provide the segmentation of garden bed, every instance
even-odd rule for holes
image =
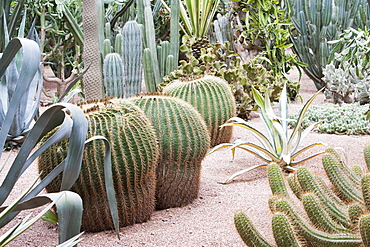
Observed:
[[[190,205],[180,208],[173,208],[154,212],[150,221],[120,229],[120,241],[112,230],[98,233],[87,233],[83,235],[84,239],[79,246],[186,246],[192,247],[203,246],[244,246],[243,242],[236,231],[233,222],[233,214],[239,210],[247,212],[257,227],[269,241],[273,242],[271,227],[271,215],[267,201],[271,193],[268,183],[265,169],[261,168],[237,177],[232,183],[225,185],[218,183],[224,181],[230,174],[247,167],[262,162],[250,154],[238,150],[233,161],[231,157],[231,152],[225,151],[219,151],[206,157],[203,162],[200,193],[198,198]],[[325,142],[332,146],[342,147],[346,150],[350,164],[359,164],[365,168],[362,151],[364,146],[370,143],[370,136],[329,135],[312,132],[304,142],[304,146],[317,141]],[[38,222],[10,244],[13,246],[57,246],[57,233],[55,225],[42,221]],[[304,75],[302,80],[300,93],[304,102],[316,91],[313,83]],[[26,173],[16,186],[24,189],[37,175],[37,166],[34,164],[32,169]],[[320,157],[303,164],[316,174],[324,174]],[[234,127],[233,141],[238,138],[254,141],[252,136],[243,129]],[[259,129],[263,128],[260,120],[254,112],[250,124]],[[292,113],[297,112],[304,105],[298,100],[289,105]],[[315,99],[313,105],[326,103],[323,93]],[[30,212],[21,213],[20,218]],[[320,149],[318,146],[312,153]],[[24,191],[20,188],[17,192]]]

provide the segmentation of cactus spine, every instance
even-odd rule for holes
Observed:
[[[136,21],[127,21],[122,30],[122,44],[123,64],[125,77],[126,91],[126,97],[131,97],[136,94],[141,92],[142,80],[142,36],[140,27]]]
[[[185,100],[194,106],[204,118],[210,133],[211,139],[211,146],[215,146],[220,143],[229,142],[232,134],[232,128],[227,127],[220,130],[219,126],[225,123],[230,118],[236,114],[236,108],[235,101],[228,83],[219,77],[209,76],[207,75],[202,78],[189,81],[185,81],[177,80],[172,82],[165,87],[164,86],[163,92]]]
[[[370,211],[369,207],[370,189],[370,173],[362,175],[361,182],[362,187],[354,186],[354,176],[348,173],[351,170],[344,161],[340,161],[340,157],[334,149],[328,148],[323,156],[322,160],[326,167],[326,172],[331,181],[333,188],[331,189],[324,183],[322,178],[318,176],[314,176],[304,167],[299,168],[295,176],[290,175],[287,181],[277,169],[276,164],[271,163],[268,167],[268,175],[271,189],[273,194],[269,201],[270,209],[274,213],[272,226],[277,246],[370,246]],[[244,213],[240,212],[234,215],[235,224],[244,242],[252,246],[270,246],[255,228],[249,218]],[[302,214],[296,202],[286,192],[286,188],[284,188],[286,181],[295,190],[300,203],[304,208],[307,214]],[[347,184],[352,184],[351,192],[347,191],[345,196],[343,196],[343,188],[346,188]],[[353,205],[353,200],[348,198],[358,197],[358,201]],[[345,180],[340,183],[332,181],[339,178]],[[245,234],[247,228],[252,234]],[[332,192],[339,193],[340,199]]]
[[[112,150],[112,166],[114,183],[115,187],[120,226],[125,226],[146,221],[154,210],[155,202],[155,171],[158,159],[159,151],[155,133],[151,124],[140,109],[131,103],[122,102],[119,107],[101,104],[93,105],[86,105],[86,114],[89,124],[88,137],[99,135],[105,136],[109,140]],[[113,229],[113,223],[108,208],[108,203],[105,192],[103,165],[104,151],[105,147],[102,142],[94,141],[85,148],[82,168],[80,176],[72,190],[81,195],[84,205],[82,228],[87,231],[99,231]],[[39,170],[50,171],[59,164],[64,155],[63,151],[68,142],[61,145],[55,145],[43,153],[39,160]],[[55,180],[47,187],[48,192],[58,191],[61,181]]]
[[[151,94],[130,99],[143,110],[152,122],[158,136],[161,153],[158,163],[157,174],[156,208],[161,209],[172,207],[183,206],[191,202],[198,196],[200,181],[200,175],[201,163],[209,148],[209,135],[204,121],[198,112],[191,105],[184,101],[174,97],[156,94]]]
[[[108,53],[104,59],[103,68],[105,95],[106,97],[111,96],[122,98],[126,97],[125,96],[125,85],[126,87],[123,77],[123,66],[121,56],[117,53]]]

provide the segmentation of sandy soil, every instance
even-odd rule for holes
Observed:
[[[250,154],[238,150],[234,160],[231,159],[231,153],[226,151],[220,151],[206,157],[202,163],[201,186],[199,196],[193,203],[185,207],[168,209],[154,212],[150,220],[144,223],[126,227],[120,229],[120,239],[111,231],[96,233],[87,233],[83,234],[84,239],[79,246],[178,246],[186,247],[215,246],[245,246],[235,229],[233,222],[233,214],[239,210],[243,210],[251,216],[257,227],[266,236],[269,241],[273,242],[271,227],[271,214],[268,208],[267,201],[271,193],[264,168],[252,171],[237,178],[230,184],[225,185],[219,184],[234,172],[262,162]],[[360,164],[365,167],[362,154],[362,150],[365,144],[370,144],[370,136],[341,136],[313,133],[305,140],[304,145],[319,141],[323,141],[333,146],[343,147],[347,152],[350,162]],[[56,226],[50,223],[39,221],[36,224],[10,244],[10,246],[55,246],[57,242],[57,235]],[[314,85],[305,75],[301,82],[301,95],[305,101],[316,91]],[[37,174],[37,167],[34,163],[32,168],[25,174],[15,190],[15,194],[19,193]],[[319,157],[303,164],[316,174],[324,174]],[[252,135],[240,128],[234,128],[233,140],[240,138],[245,140],[252,139]],[[261,126],[260,119],[256,115],[249,123],[260,130]],[[303,104],[297,101],[290,105],[291,112],[297,112]],[[324,104],[324,96],[320,95],[313,104]],[[19,218],[23,217],[26,213],[22,213]],[[321,150],[317,148],[311,152]]]

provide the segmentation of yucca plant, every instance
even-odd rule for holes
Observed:
[[[294,128],[290,133],[288,127],[289,120],[287,91],[285,85],[279,98],[279,116],[275,115],[268,94],[265,94],[265,98],[256,90],[252,88],[254,100],[261,110],[260,116],[267,131],[266,135],[261,132],[250,125],[244,120],[238,117],[230,118],[221,128],[228,126],[239,126],[248,130],[257,138],[261,145],[256,144],[239,140],[234,143],[224,143],[216,146],[210,150],[209,154],[224,148],[230,148],[233,156],[237,147],[253,154],[266,163],[252,166],[237,172],[230,176],[224,183],[228,183],[237,176],[254,169],[267,166],[270,162],[275,162],[284,169],[290,171],[294,169],[293,166],[303,162],[323,153],[319,152],[304,159],[295,162],[296,157],[313,147],[326,144],[319,142],[311,144],[301,149],[298,148],[305,138],[313,128],[320,123],[315,123],[311,125],[303,131],[302,126],[302,121],[307,110],[314,99],[321,91],[319,91],[310,98],[305,104],[301,110]]]
[[[87,121],[82,111],[76,106],[66,103],[59,103],[48,108],[38,119],[30,130],[13,162],[9,164],[9,168],[0,186],[0,228],[4,228],[22,210],[38,207],[51,202],[55,203],[58,215],[59,231],[59,242],[62,243],[79,234],[82,214],[82,200],[75,194],[68,191],[77,179],[81,165],[84,144],[91,141],[86,141]],[[32,79],[39,64],[40,54],[32,55],[33,49],[40,50],[31,40],[17,38],[10,41],[0,60],[0,79],[6,73],[6,69],[21,48],[23,53],[21,57],[26,57],[21,64],[19,79],[12,82],[13,94],[8,104],[8,108],[0,125],[0,146],[3,147],[5,143],[14,118],[19,112],[19,105],[23,103],[21,98],[29,96],[26,93],[32,83]],[[21,197],[9,206],[5,206],[4,203],[11,193],[17,181],[39,155],[50,146],[70,136],[66,159],[61,162],[58,167],[48,174],[33,187],[25,191]],[[32,218],[28,217],[24,219],[14,227],[5,232],[0,238],[0,246],[6,245],[42,216],[44,212]],[[114,199],[114,193],[111,176],[110,162],[106,160],[107,174],[106,186],[108,197],[112,203],[111,212],[115,222],[119,221],[115,218],[116,206]],[[37,196],[56,176],[63,172],[60,193]],[[40,139],[50,131],[59,126],[59,130],[42,146],[36,147]],[[71,246],[76,244],[77,240],[73,239],[64,245]],[[109,158],[110,152],[109,143],[105,141],[107,148],[106,154]],[[1,93],[0,97],[3,103],[5,95]],[[0,166],[0,172],[2,172],[5,164]],[[4,153],[1,147],[0,156]],[[98,138],[105,140],[103,137],[94,137]],[[30,60],[31,63],[24,62]]]

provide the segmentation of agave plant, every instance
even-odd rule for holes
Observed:
[[[209,28],[212,23],[214,17],[219,4],[220,0],[185,0],[183,4],[180,0],[180,16],[184,24],[185,32],[188,36],[194,36],[198,38],[202,38],[206,36],[208,32]]]
[[[30,130],[13,162],[8,165],[9,169],[0,183],[0,228],[4,227],[22,210],[39,207],[53,201],[42,213],[49,209],[55,204],[58,215],[59,231],[59,244],[71,239],[63,246],[71,246],[76,244],[80,229],[82,213],[82,201],[78,195],[68,191],[75,182],[78,177],[81,165],[84,146],[95,139],[102,139],[106,145],[105,170],[105,183],[112,216],[117,227],[118,225],[117,209],[115,202],[110,157],[110,146],[104,137],[96,137],[86,140],[87,127],[87,121],[82,110],[76,106],[66,103],[58,103],[45,110]],[[8,66],[22,47],[23,57],[27,57],[21,65],[19,79],[14,81],[10,86],[14,89],[0,125],[0,146],[3,147],[15,117],[19,112],[19,105],[23,104],[22,98],[29,95],[25,94],[29,88],[35,71],[39,65],[40,54],[33,55],[32,51],[40,48],[32,41],[21,38],[17,38],[10,41],[0,60],[0,78],[4,78]],[[69,137],[69,148],[67,152],[67,158],[41,181],[36,180],[36,185],[25,191],[21,197],[6,207],[3,203],[8,199],[17,181],[39,155],[50,146]],[[0,246],[6,245],[43,215],[39,214],[33,218],[27,217],[0,236]],[[51,181],[63,171],[63,178],[59,193],[37,196],[46,186]],[[59,128],[42,146],[36,147],[41,138],[55,128]],[[1,101],[4,102],[5,95],[1,94]],[[0,172],[2,172],[5,164],[0,166]],[[4,151],[0,148],[0,157]],[[28,64],[25,60],[33,61]]]
[[[252,88],[252,93],[255,101],[261,110],[260,116],[267,131],[266,135],[261,132],[250,125],[244,120],[238,117],[230,118],[221,128],[228,126],[239,126],[248,130],[257,138],[261,145],[258,145],[254,143],[237,140],[235,143],[224,143],[216,146],[210,150],[210,154],[218,150],[229,147],[234,158],[235,149],[239,148],[253,154],[266,163],[252,166],[232,174],[224,183],[228,183],[238,176],[244,173],[260,167],[266,167],[270,162],[275,162],[285,170],[290,171],[294,170],[294,166],[324,153],[320,152],[295,162],[296,157],[315,146],[326,145],[325,143],[319,142],[311,144],[303,148],[299,149],[300,145],[312,129],[316,127],[320,123],[314,123],[304,130],[301,126],[306,112],[313,100],[322,90],[313,95],[305,104],[301,110],[294,128],[290,133],[288,128],[289,122],[293,120],[289,119],[288,106],[288,101],[287,97],[286,86],[284,86],[279,99],[279,116],[275,115],[267,92],[264,98],[256,89]]]
[[[9,42],[9,33],[5,30],[4,38],[6,46],[3,55],[1,52],[0,70],[2,75],[0,79],[0,126],[3,125],[7,111],[11,108],[17,105],[17,110],[10,127],[7,139],[8,143],[15,146],[21,144],[30,129],[31,123],[38,114],[38,110],[42,89],[42,83],[43,83],[41,71],[39,66],[41,54],[39,46],[36,42],[30,39],[21,38],[17,38]],[[24,17],[19,28],[18,37],[24,37],[24,31],[25,19]],[[17,86],[23,87],[21,95],[16,95]],[[31,28],[29,36],[34,35],[35,29]],[[14,102],[20,102],[20,104],[14,104]],[[21,47],[21,52],[17,52]]]

